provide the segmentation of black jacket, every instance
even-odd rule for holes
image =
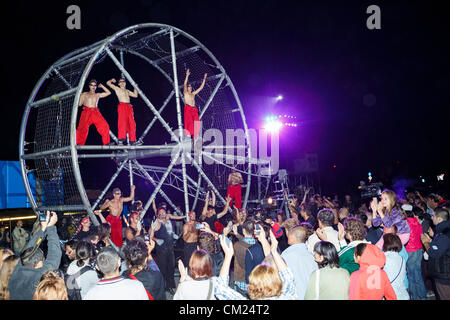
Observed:
[[[151,270],[149,267],[148,269],[140,271],[134,275],[138,281],[139,280],[143,284],[145,288],[151,295],[155,300],[166,300],[165,290],[164,279],[160,271]],[[130,279],[130,271],[126,270],[122,275]]]
[[[24,250],[30,247],[33,247],[39,237],[47,238],[47,246],[48,250],[47,255],[42,267],[38,269],[34,269],[29,267],[23,266],[20,259],[14,270],[9,281],[8,287],[10,292],[10,300],[32,300],[36,289],[43,274],[49,270],[57,270],[60,264],[62,253],[56,228],[54,225],[46,228],[45,233],[40,229],[30,240],[25,247]]]
[[[450,220],[439,223],[436,227],[436,233],[431,243],[428,251],[429,259],[428,268],[428,272],[431,277],[444,284],[450,285]]]

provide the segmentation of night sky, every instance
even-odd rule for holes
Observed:
[[[282,165],[292,168],[292,160],[309,152],[318,154],[321,186],[324,192],[354,191],[360,180],[366,178],[369,171],[378,179],[392,178],[399,174],[435,178],[437,174],[448,171],[447,152],[448,148],[449,68],[448,14],[441,1],[387,1],[142,1],[96,1],[60,1],[45,5],[39,2],[17,1],[2,13],[2,55],[1,64],[3,103],[0,130],[3,144],[0,150],[0,160],[18,160],[18,139],[21,119],[26,102],[35,84],[47,68],[66,53],[101,40],[130,25],[149,22],[172,25],[194,36],[211,51],[225,68],[238,92],[250,127],[257,126],[267,112],[294,113],[301,126],[283,131],[281,138]],[[81,30],[68,30],[66,26],[66,8],[73,3],[81,7]],[[371,3],[381,7],[381,30],[370,30],[366,28],[367,8]],[[281,93],[285,98],[272,110],[265,101]]]

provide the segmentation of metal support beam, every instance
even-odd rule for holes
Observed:
[[[147,127],[146,128],[139,139],[137,140],[142,143],[144,138],[148,133],[154,124],[156,122],[157,118],[155,115],[154,117]],[[173,96],[175,92],[173,89],[171,92],[164,102],[162,106],[157,112],[161,114],[162,112],[165,108],[170,100]]]
[[[201,120],[204,114],[208,108],[213,99],[217,92],[220,87],[220,86],[225,78],[225,75],[222,75],[220,79],[216,85],[214,89],[209,98],[203,107],[200,115],[199,118]]]
[[[200,50],[200,46],[195,46],[178,52],[175,54],[175,58],[182,57],[194,52]],[[162,63],[163,62],[170,62],[170,60],[173,56],[171,55],[170,55],[154,60],[154,63],[158,65]],[[172,62],[173,64],[173,61]]]
[[[180,133],[180,143],[183,144],[184,140],[184,132],[182,119],[181,114],[180,97],[178,89],[177,91],[178,85],[177,67],[176,62],[175,47],[173,29],[170,29],[170,37],[172,60],[173,74],[174,84],[174,88],[176,99],[177,117],[179,133]],[[186,169],[185,152],[183,147],[181,150],[182,154],[181,157],[183,176],[183,184],[185,204],[185,214],[187,215],[189,211],[189,202],[186,177]]]
[[[58,100],[67,96],[75,94],[78,88],[73,88],[68,90],[67,90],[43,99],[36,101],[30,104],[31,109],[32,108],[39,107],[40,105],[54,101],[58,101]]]

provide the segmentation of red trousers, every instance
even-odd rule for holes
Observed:
[[[234,185],[230,184],[227,191],[227,197],[232,199],[230,203],[230,207],[232,207],[233,202],[233,198],[234,200],[235,206],[240,209],[241,209],[241,193],[242,189],[241,185]]]
[[[136,124],[134,118],[133,108],[131,104],[125,103],[120,102],[117,108],[118,112],[118,139],[126,139],[126,134],[129,133],[129,142],[136,141]]]
[[[120,248],[121,247],[123,243],[123,239],[122,222],[120,217],[115,217],[110,214],[106,217],[106,221],[111,225],[111,235],[110,237],[112,242]]]
[[[197,138],[200,131],[200,122],[197,108],[186,104],[184,108],[184,126],[186,134],[186,135],[194,136],[192,137]]]
[[[84,145],[86,141],[88,134],[90,125],[94,124],[97,130],[102,138],[103,145],[107,145],[110,141],[109,128],[108,124],[101,114],[98,108],[92,108],[85,106],[81,114],[79,123],[76,134],[77,145]]]

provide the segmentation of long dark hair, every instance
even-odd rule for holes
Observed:
[[[91,242],[85,241],[79,241],[76,247],[76,255],[77,263],[76,263],[78,267],[82,267],[85,263],[84,264],[84,260],[88,259],[92,259],[94,256],[94,247]]]
[[[327,241],[321,241],[317,243],[316,243],[314,247],[314,251],[318,254],[322,256],[323,256],[323,261],[319,263],[318,264],[319,268],[327,267],[328,266],[332,268],[338,268],[339,266],[339,258],[338,253],[334,245],[331,243]]]

